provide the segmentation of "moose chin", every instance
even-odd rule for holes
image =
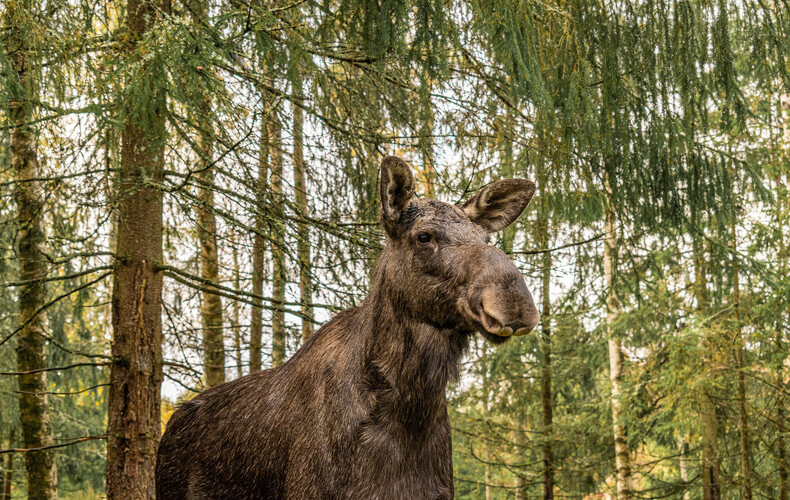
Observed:
[[[361,306],[341,312],[317,331],[285,364],[213,387],[181,405],[171,418],[157,451],[156,490],[159,500],[190,499],[346,499],[373,500],[448,499],[453,498],[451,436],[445,392],[447,383],[457,376],[461,360],[475,331],[496,345],[535,329],[540,317],[521,273],[504,253],[489,243],[489,234],[502,230],[520,216],[535,193],[535,183],[522,179],[504,179],[488,185],[462,205],[455,206],[432,199],[414,199],[414,178],[410,167],[398,157],[387,157],[381,162],[381,224],[388,237],[368,294]]]

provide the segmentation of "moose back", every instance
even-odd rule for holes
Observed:
[[[445,394],[446,384],[455,377],[474,331],[496,344],[531,331],[540,319],[522,274],[504,253],[489,244],[489,233],[499,231],[517,219],[536,192],[534,182],[512,178],[492,183],[460,206],[414,197],[414,180],[410,167],[398,157],[387,157],[382,161],[380,183],[381,223],[388,236],[368,296],[361,306],[340,313],[322,327],[284,365],[213,387],[181,405],[171,418],[159,446],[156,469],[156,489],[159,500],[186,499],[449,499],[453,497],[451,439]]]

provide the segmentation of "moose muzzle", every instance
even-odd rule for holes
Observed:
[[[490,247],[492,251],[486,252],[486,265],[484,271],[477,276],[469,287],[466,297],[459,298],[458,306],[463,316],[477,328],[498,336],[520,336],[531,332],[537,325],[540,317],[532,296],[519,270],[507,257],[504,253]]]

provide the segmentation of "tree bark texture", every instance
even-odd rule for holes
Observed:
[[[778,429],[777,444],[777,458],[779,469],[779,500],[788,500],[790,496],[788,481],[790,474],[790,467],[788,463],[785,437],[787,428],[786,423],[785,405],[787,401],[783,393],[777,393],[776,411],[776,417]],[[777,176],[777,192],[784,193],[780,202],[779,254],[782,276],[787,276],[790,253],[784,239],[785,229],[785,222],[790,214],[790,198],[787,193],[790,188],[790,171],[785,174],[785,182],[782,187],[781,175]],[[781,93],[780,98],[780,104],[782,120],[782,155],[781,159],[786,166],[790,166],[790,93]],[[776,348],[780,353],[786,353],[783,334],[784,322],[784,314],[788,311],[784,311],[778,315],[775,338]],[[777,388],[786,386],[784,363],[783,362],[776,376]]]
[[[234,300],[232,306],[232,312],[231,325],[233,333],[234,351],[236,362],[236,379],[243,377],[242,362],[242,338],[240,324],[240,308],[239,301]],[[240,275],[237,238],[234,233],[231,241],[233,252],[233,281],[235,290],[240,290]]]
[[[285,310],[284,305],[286,278],[284,243],[285,227],[278,227],[273,230],[271,250],[273,264],[272,283],[272,303],[273,307],[272,328],[272,366],[280,366],[285,360],[286,335],[285,326]],[[270,168],[270,183],[273,202],[273,208],[276,213],[283,210],[282,200],[284,196],[282,175],[283,171],[283,157],[281,137],[281,126],[276,116],[272,114],[268,122],[269,126]],[[284,217],[278,217],[276,223],[285,225]]]
[[[214,145],[213,118],[211,102],[204,88],[199,88],[202,94],[201,101],[197,106],[196,121],[200,122],[202,126],[199,132],[198,147],[197,177],[199,182],[198,192],[197,221],[198,236],[200,248],[199,257],[201,277],[209,283],[220,283],[217,241],[217,230],[213,188],[214,184],[213,153]],[[225,357],[223,327],[223,312],[220,295],[212,292],[216,289],[209,284],[202,292],[201,315],[203,331],[204,370],[206,378],[206,386],[211,387],[225,382]],[[206,23],[208,6],[207,0],[192,0],[190,8],[195,24],[200,25]]]
[[[690,493],[688,490],[689,475],[688,470],[688,444],[686,438],[682,437],[678,440],[679,456],[679,462],[680,476],[681,480],[684,484],[683,500],[690,500]]]
[[[266,241],[263,236],[266,230],[263,214],[266,209],[266,204],[268,187],[269,163],[269,122],[270,118],[267,112],[263,112],[261,119],[258,166],[258,178],[256,184],[256,204],[255,233],[253,239],[252,293],[259,297],[263,295],[264,271],[264,261],[266,246]],[[253,298],[253,305],[251,309],[250,372],[261,370],[262,364],[262,355],[261,351],[263,310],[261,298]]]
[[[201,132],[199,141],[200,153],[198,176],[200,183],[198,196],[199,202],[197,213],[198,232],[200,245],[200,267],[201,277],[212,283],[220,283],[217,243],[217,229],[215,213],[213,185],[214,181],[214,172],[211,166],[213,151],[213,138],[210,131]],[[220,296],[212,292],[213,287],[209,284],[202,292],[201,314],[203,331],[204,367],[206,378],[206,386],[211,387],[225,382],[225,357],[223,331],[223,311]],[[206,100],[202,107],[206,117],[210,114],[210,104]],[[203,125],[211,128],[211,123]]]
[[[434,151],[434,139],[433,135],[434,121],[434,114],[433,107],[430,100],[430,94],[432,86],[429,79],[426,75],[423,79],[423,85],[427,87],[426,94],[422,99],[424,101],[422,108],[421,126],[418,137],[418,148],[422,155],[423,159],[422,168],[417,168],[417,178],[418,184],[422,185],[425,197],[432,198],[436,198],[435,186],[437,175],[435,168]]]
[[[2,489],[0,493],[2,500],[11,500],[13,479],[14,459],[14,453],[8,453],[6,456],[6,460],[5,469],[3,473],[3,478]],[[12,427],[9,431],[8,448],[13,448],[15,441],[15,429]]]
[[[20,330],[17,335],[16,357],[18,372],[46,368],[45,316],[39,311],[47,303],[46,286],[42,281],[47,275],[47,261],[43,251],[46,238],[44,230],[42,192],[38,182],[16,182],[14,193],[17,209],[17,228],[19,279],[28,283],[18,288]],[[9,4],[6,22],[9,38],[17,49],[10,54],[13,71],[18,84],[9,97],[9,120],[12,125],[10,141],[11,159],[15,180],[35,179],[39,177],[35,131],[30,125],[33,118],[33,107],[30,99],[34,94],[34,78],[31,72],[27,36],[20,28],[26,23],[21,19],[32,13],[33,6],[28,0]],[[53,445],[53,440],[46,388],[46,372],[22,374],[18,378],[22,443],[25,448],[35,448]],[[25,453],[28,499],[53,499],[57,497],[57,472],[54,452],[50,450]]]
[[[718,436],[718,418],[715,405],[707,389],[703,388],[700,398],[702,433],[702,476],[703,500],[720,500],[721,496],[720,481],[720,461],[717,444]],[[708,307],[707,278],[707,272],[705,262],[704,250],[697,236],[693,244],[695,271],[695,294],[698,312],[706,311]],[[709,367],[712,363],[714,346],[706,334],[703,350],[706,354],[702,364]]]
[[[554,498],[554,464],[552,422],[553,418],[551,358],[551,307],[550,292],[552,261],[551,252],[544,252],[542,260],[542,292],[541,331],[541,349],[543,353],[543,362],[541,368],[541,397],[543,444],[543,500],[550,500]],[[539,178],[541,193],[539,209],[539,227],[541,248],[549,248],[549,228],[548,197],[546,196],[547,182],[544,168],[540,168]]]
[[[736,337],[735,350],[735,358],[737,369],[737,393],[739,413],[739,424],[741,480],[741,487],[742,495],[745,500],[753,500],[751,483],[752,473],[750,461],[750,451],[748,417],[746,406],[746,396],[744,356],[744,343],[743,334],[740,324],[740,300],[739,277],[739,266],[737,260],[737,237],[735,220],[731,225],[733,270],[733,279],[732,302],[735,307],[735,333]]]
[[[314,330],[312,319],[313,318],[311,268],[311,251],[309,225],[304,222],[299,222],[297,230],[297,254],[299,262],[301,307],[302,321],[301,339],[304,343],[312,334]],[[293,105],[293,149],[294,187],[296,204],[301,216],[309,216],[306,176],[306,167],[303,154],[303,109],[298,105]],[[295,102],[301,105],[303,92],[300,72],[296,70],[292,82]]]
[[[523,473],[518,473],[515,480],[515,500],[525,500],[529,497],[527,488],[530,482],[526,481]],[[516,420],[514,423],[515,435],[513,440],[516,445],[515,447],[517,456],[521,456],[526,446],[524,435],[524,431],[520,427],[520,420]]]
[[[610,372],[613,431],[616,464],[617,496],[618,500],[628,500],[632,497],[631,478],[630,450],[627,443],[626,431],[623,422],[622,382],[623,374],[623,354],[620,340],[613,337],[612,325],[619,316],[620,304],[615,292],[616,254],[618,239],[616,229],[617,224],[616,215],[610,201],[606,211],[604,261],[605,286],[608,291],[607,302],[607,324]]]
[[[165,99],[163,90],[152,87],[152,109],[146,110],[154,122],[145,124],[134,118],[128,118],[122,134],[121,163],[119,172],[117,258],[113,276],[112,308],[113,336],[108,409],[106,493],[109,500],[134,498],[142,500],[155,498],[154,472],[156,451],[161,432],[160,392],[162,377],[162,361],[161,296],[163,273],[156,267],[162,260],[163,214],[163,194],[160,188],[163,178],[163,132]],[[127,23],[132,45],[152,28],[159,12],[170,10],[167,0],[155,3],[139,0],[127,0]]]

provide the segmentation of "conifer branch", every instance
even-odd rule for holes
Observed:
[[[42,368],[24,371],[4,372],[0,372],[0,375],[5,376],[16,376],[27,375],[37,373],[56,371],[61,371],[79,367],[92,366],[94,367],[111,365],[110,360],[105,362],[88,362],[74,363],[74,364],[56,367]]]
[[[58,296],[54,298],[36,310],[34,314],[32,314],[30,318],[5,337],[0,342],[0,347],[16,335],[36,318],[40,314],[45,310],[64,298],[91,286],[99,282],[113,273],[111,271],[104,273],[95,279]]]
[[[556,247],[548,249],[535,250],[529,251],[512,251],[507,254],[514,255],[533,255],[549,253],[568,248],[583,245],[600,239],[604,237],[606,233],[601,233],[589,238],[581,241],[570,243]]]
[[[98,435],[96,436],[89,436],[75,439],[68,442],[52,445],[34,448],[13,448],[0,450],[0,454],[15,453],[27,453],[59,448],[65,447],[92,440],[107,440],[107,435]]]

